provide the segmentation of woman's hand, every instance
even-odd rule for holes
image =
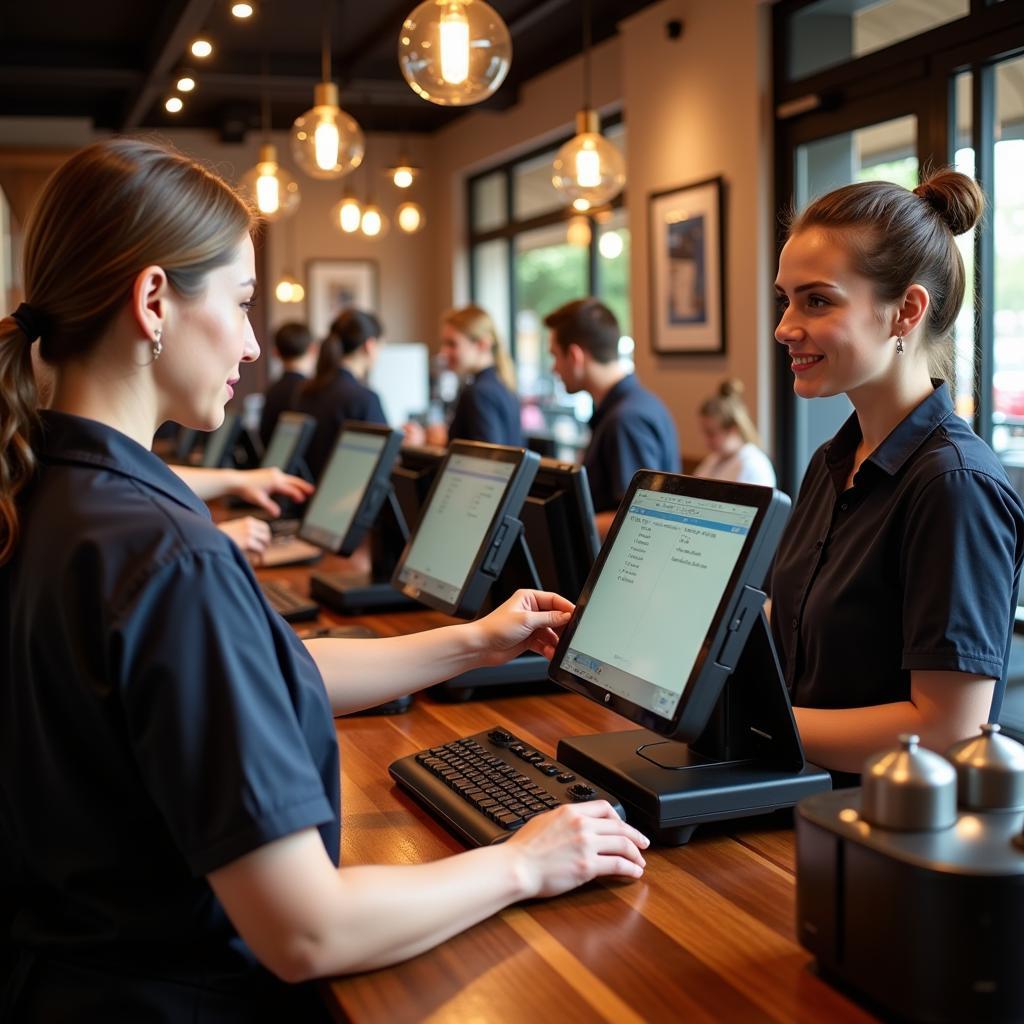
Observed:
[[[296,502],[304,502],[314,491],[314,486],[301,478],[287,474],[276,467],[237,471],[237,479],[231,490],[232,494],[236,495],[248,503],[262,507],[275,517],[281,514],[280,506],[271,498],[271,494],[280,494]]]
[[[271,542],[271,530],[268,523],[250,516],[246,516],[224,521],[217,524],[219,529],[230,537],[243,552],[258,556],[262,554]]]
[[[517,855],[516,869],[528,899],[558,895],[599,876],[617,875],[633,878],[641,877],[646,863],[640,851],[650,846],[647,837],[621,819],[605,800],[596,800],[583,803],[565,805],[531,819],[508,840],[506,848]]]
[[[550,659],[553,655],[562,629],[568,622],[574,607],[572,603],[557,594],[530,590],[519,590],[507,601],[484,618],[470,625],[479,632],[485,664],[501,665],[529,649]]]
[[[409,445],[420,446],[424,444],[426,440],[426,432],[424,427],[420,424],[414,421],[409,421],[402,426],[404,443]]]

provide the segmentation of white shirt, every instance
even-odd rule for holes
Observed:
[[[770,486],[776,485],[776,475],[771,462],[766,454],[751,442],[747,442],[733,454],[722,456],[711,453],[701,462],[694,472],[694,476]]]

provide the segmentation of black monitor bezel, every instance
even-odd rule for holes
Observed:
[[[695,738],[701,732],[729,674],[711,655],[718,655],[729,634],[729,628],[741,600],[744,587],[761,588],[790,505],[788,497],[773,488],[642,470],[634,476],[576,605],[572,618],[564,629],[550,666],[549,677],[560,685],[614,711],[633,722],[662,735]],[[662,716],[563,669],[562,664],[638,490],[643,489],[741,505],[756,508],[755,518],[683,690],[682,695],[671,717]]]
[[[468,441],[455,441],[450,444],[444,459],[436,472],[419,520],[410,533],[409,539],[395,568],[392,578],[392,585],[407,596],[446,614],[465,617],[469,614],[475,614],[475,609],[466,607],[467,595],[485,588],[474,587],[474,582],[483,575],[484,562],[507,516],[515,516],[526,496],[528,485],[523,487],[524,478],[528,473],[530,482],[540,456],[521,448]],[[455,600],[448,602],[400,579],[408,558],[414,546],[418,533],[452,458],[459,455],[514,465],[513,471],[500,501],[485,532]],[[490,577],[487,582],[487,590],[495,577]]]
[[[222,424],[209,433],[206,438],[201,466],[205,468],[224,468],[229,465],[234,466],[234,451],[239,439],[243,425],[240,413],[235,410],[226,410]],[[208,462],[210,447],[222,430],[224,431],[225,441],[218,460],[214,462]]]
[[[396,461],[392,468],[391,479],[397,500],[401,508],[408,530],[413,531],[424,508],[433,482],[447,454],[446,448],[424,445],[403,445]],[[421,500],[417,498],[415,519],[409,515],[410,510],[403,501],[397,481],[401,479],[404,485],[415,488],[422,478],[429,474],[430,478]]]
[[[362,434],[384,439],[384,443],[365,486],[354,514],[344,535],[335,537],[334,543],[328,544],[320,534],[310,535],[309,529],[320,530],[308,522],[316,501],[316,493],[311,499],[298,532],[300,538],[332,553],[348,556],[357,548],[376,519],[390,488],[390,475],[401,446],[402,433],[387,426],[345,420],[342,425],[317,487],[318,493],[328,475],[332,463],[345,437],[354,434]]]
[[[283,465],[276,467],[292,475],[303,475],[300,471],[303,459],[315,432],[316,422],[315,418],[306,414],[290,411],[280,413],[268,443],[260,460],[260,468],[272,468],[265,462],[274,445],[274,437],[284,424],[296,422],[300,425],[294,444]]]

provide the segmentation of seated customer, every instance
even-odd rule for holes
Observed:
[[[264,449],[268,446],[280,413],[291,410],[297,389],[310,375],[312,369],[311,362],[314,352],[311,333],[305,324],[291,322],[283,325],[275,332],[274,346],[282,364],[282,375],[267,389],[260,422],[259,433]]]
[[[769,486],[775,486],[776,476],[771,461],[762,449],[762,442],[742,398],[743,384],[737,379],[729,379],[722,382],[716,395],[706,400],[700,407],[701,428],[709,453],[694,471],[694,476]]]
[[[340,427],[346,419],[385,425],[386,418],[378,395],[366,385],[365,381],[375,362],[382,328],[378,319],[370,313],[347,308],[336,318],[321,345],[314,378],[297,390],[293,410],[315,417],[317,423],[314,435],[306,453],[306,463],[315,481],[319,478],[333,449]]]
[[[510,358],[498,341],[496,328],[489,314],[479,306],[470,305],[447,313],[442,322],[441,353],[451,371],[466,379],[459,394],[451,421],[446,430],[443,426],[433,426],[427,431],[413,423],[406,426],[406,440],[413,444],[430,443],[443,446],[450,440],[460,439],[516,446],[523,446],[519,403],[515,393],[515,377]]]
[[[570,394],[586,391],[593,397],[595,409],[590,423],[591,439],[584,457],[600,534],[604,537],[635,472],[642,468],[671,472],[681,471],[676,425],[664,404],[650,392],[620,363],[618,349],[621,330],[613,312],[597,299],[587,298],[567,303],[547,316],[544,323],[550,330],[550,347],[554,370]]]

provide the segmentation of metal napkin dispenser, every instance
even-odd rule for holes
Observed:
[[[909,1021],[944,1022],[1024,1022],[1024,974],[1020,936],[1024,916],[1024,746],[1000,734],[998,725],[985,725],[980,736],[955,744],[944,757],[920,747],[916,736],[900,736],[900,746],[869,758],[862,774],[862,787],[817,794],[801,801],[796,809],[797,924],[799,941],[815,956],[821,974],[886,1016]]]

